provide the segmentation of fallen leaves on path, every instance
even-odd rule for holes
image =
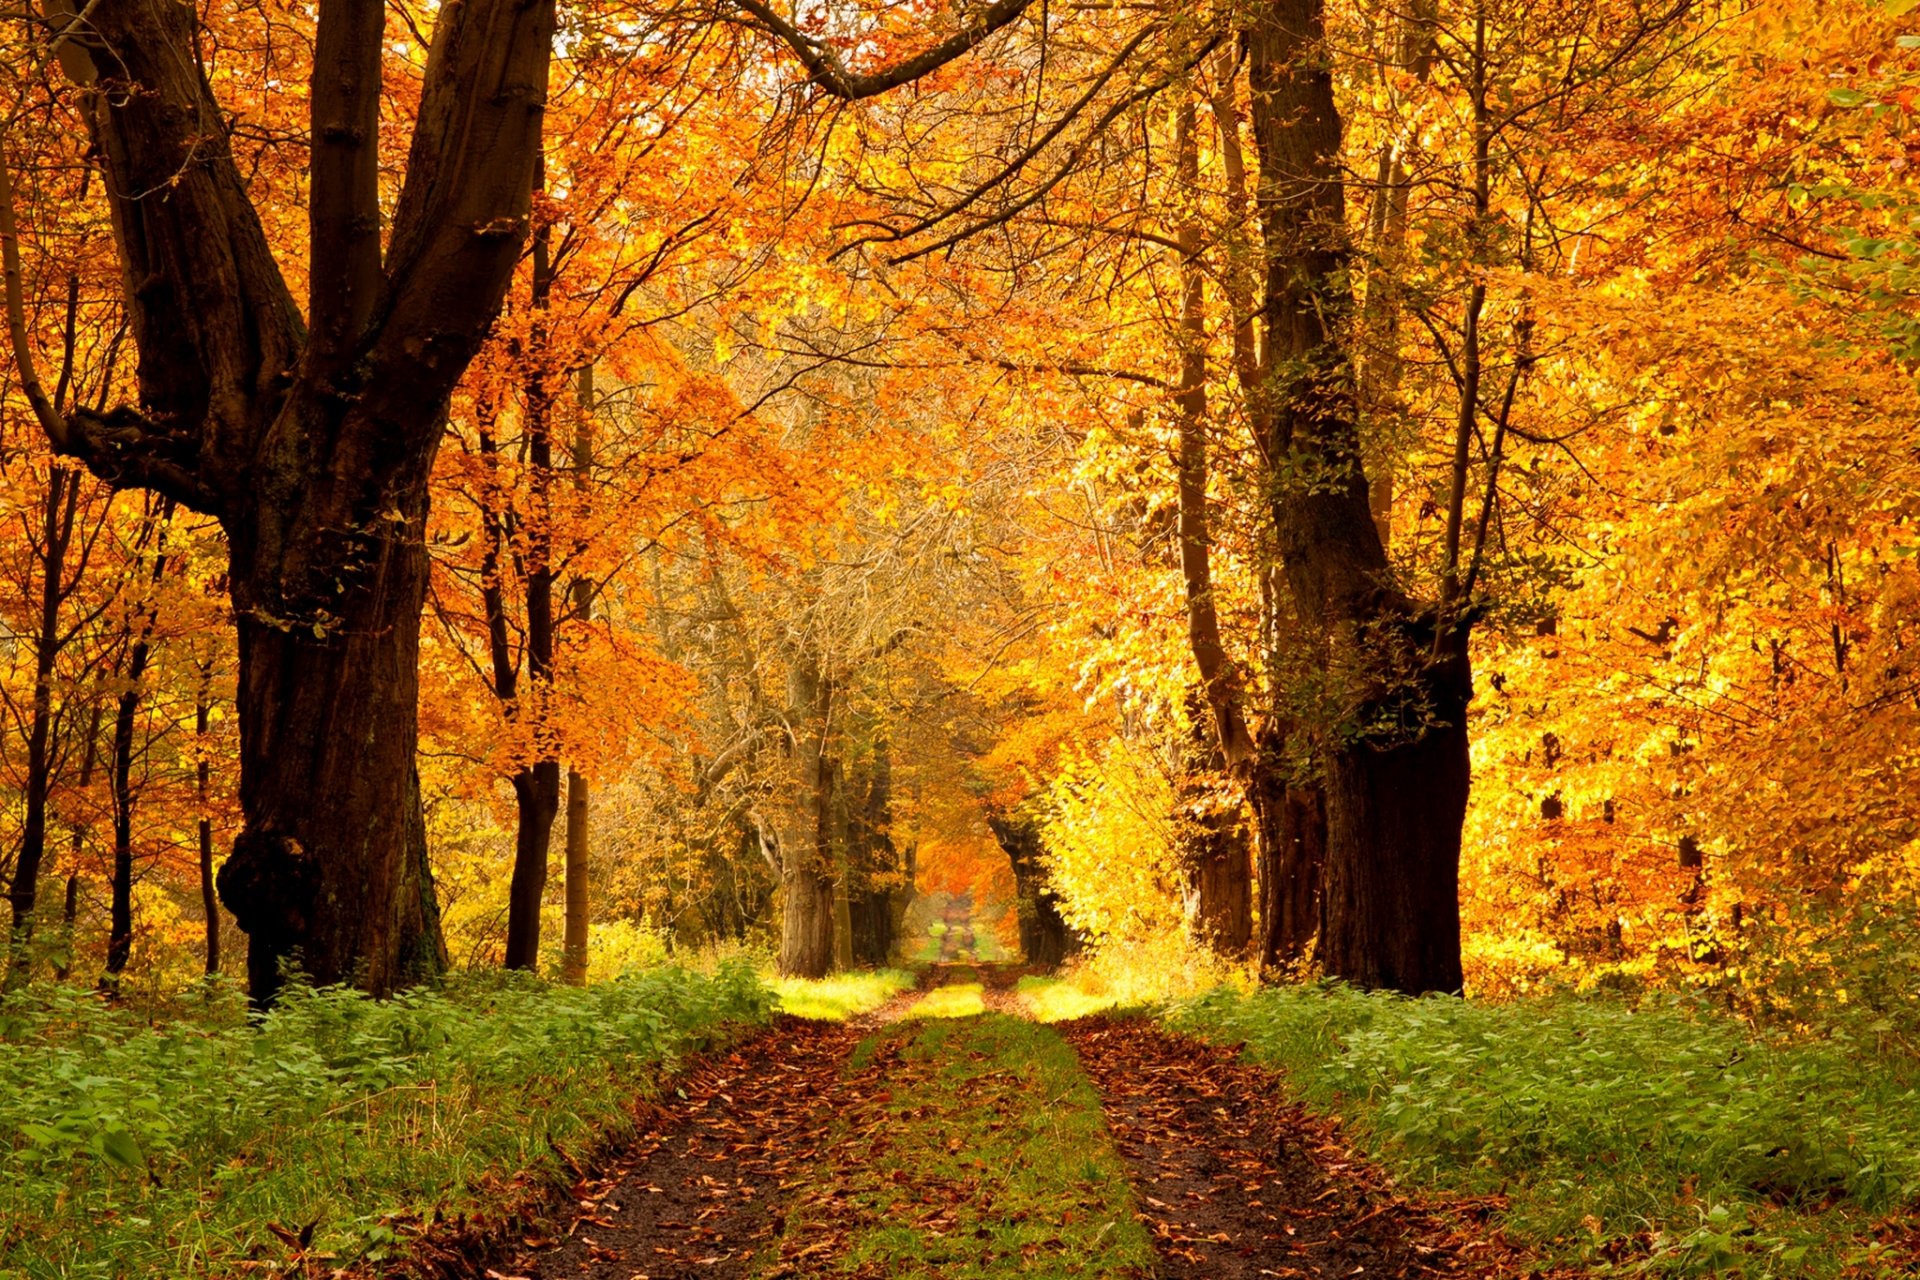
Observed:
[[[1274,1074],[1239,1061],[1232,1052],[1164,1031],[1144,1019],[1095,1017],[1058,1025],[1102,1095],[1108,1126],[1133,1178],[1140,1211],[1162,1257],[1161,1280],[1265,1280],[1316,1280],[1370,1276],[1407,1280],[1468,1274],[1444,1228],[1397,1193],[1383,1175],[1354,1159],[1328,1123],[1285,1101]]]
[[[528,1280],[726,1280],[753,1275],[755,1255],[769,1248],[780,1229],[782,1204],[803,1170],[814,1162],[832,1111],[846,1101],[840,1071],[858,1036],[846,1026],[782,1018],[773,1029],[694,1069],[639,1113],[640,1132],[611,1163],[577,1183],[571,1222],[555,1238],[528,1238],[519,1255],[498,1271]]]

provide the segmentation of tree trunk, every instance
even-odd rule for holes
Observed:
[[[1184,907],[1188,934],[1199,944],[1225,957],[1244,956],[1252,938],[1252,888],[1248,828],[1241,816],[1240,787],[1218,769],[1222,753],[1200,688],[1188,687],[1189,745],[1176,795],[1175,834],[1184,881]]]
[[[1029,964],[1055,967],[1079,949],[1080,939],[1060,914],[1058,897],[1053,893],[1041,858],[1042,844],[1038,827],[1030,820],[1018,814],[988,810],[988,825],[1009,859],[1015,877],[1018,920],[1022,952]]]
[[[496,316],[526,234],[553,29],[552,0],[473,0],[438,11],[401,189],[383,209],[379,141],[384,18],[379,5],[346,1],[318,6],[310,100],[309,315],[300,316],[222,130],[208,125],[227,118],[204,73],[194,7],[102,0],[63,32],[60,65],[77,82],[108,195],[139,363],[138,407],[61,413],[41,391],[16,340],[26,394],[54,446],[118,487],[150,487],[220,521],[228,536],[239,658],[240,799],[245,826],[215,884],[249,938],[249,983],[256,1002],[271,1000],[289,958],[321,982],[353,981],[377,993],[434,972],[444,963],[415,770],[418,625],[427,576],[424,532],[431,470],[451,393]]]
[[[339,611],[339,624],[316,636],[311,629],[274,625],[272,611],[254,607],[260,577],[275,582],[275,565],[257,566],[251,545],[234,544],[236,616],[239,644],[240,801],[247,822],[216,879],[219,896],[248,937],[249,990],[257,1003],[269,1003],[279,986],[281,963],[292,960],[317,984],[350,983],[380,994],[439,973],[446,961],[427,850],[416,766],[418,629],[427,575],[426,547],[415,536],[393,536],[370,545],[371,559]],[[407,521],[409,531],[422,527],[424,500]]]
[[[1282,969],[1301,961],[1319,926],[1320,884],[1325,858],[1326,830],[1324,795],[1318,786],[1289,785],[1278,768],[1268,768],[1256,776],[1259,786],[1253,805],[1260,828],[1258,847],[1261,918],[1258,958],[1262,969]]]
[[[65,559],[76,515],[79,477],[58,466],[51,470],[41,518],[41,538],[36,550],[41,577],[40,610],[34,642],[35,671],[28,731],[22,834],[9,891],[11,914],[10,960],[6,984],[9,988],[30,978],[32,928],[39,876],[45,853],[48,802],[52,779],[51,736],[54,667],[63,644],[59,624],[60,607],[65,597]]]
[[[782,871],[782,933],[778,967],[781,975],[817,979],[831,971],[834,939],[834,886],[831,877],[822,869],[809,864],[802,855],[789,854],[789,861]]]
[[[805,799],[800,838],[782,841],[782,943],[777,965],[783,975],[820,978],[832,969],[836,952],[836,898],[832,822],[833,764],[827,750],[831,728],[833,687],[811,655],[795,653],[789,675],[789,702],[798,726],[794,780]]]
[[[889,962],[896,938],[895,900],[901,893],[892,883],[900,861],[890,835],[892,774],[890,744],[884,736],[875,743],[869,765],[857,771],[850,797],[849,845],[857,876],[849,897],[852,958],[859,964],[877,967]]]
[[[542,760],[513,774],[512,785],[516,800],[516,833],[515,858],[509,892],[509,909],[504,964],[505,968],[538,971],[542,908],[548,875],[552,829],[559,805],[559,766],[556,761]]]
[[[573,985],[583,985],[587,980],[590,909],[588,875],[589,853],[589,780],[576,769],[569,769],[567,781],[567,824],[564,857],[564,911],[562,980]]]
[[[132,772],[136,718],[144,690],[144,676],[150,660],[152,635],[157,621],[156,604],[144,601],[136,635],[132,635],[124,677],[127,686],[118,699],[111,766],[114,842],[109,936],[103,984],[116,984],[130,958],[133,928],[131,895],[133,873],[132,834],[134,803]],[[172,511],[165,501],[157,517],[150,516],[140,540],[161,532]],[[162,550],[153,561],[152,584],[155,590],[164,579],[169,556]]]
[[[1222,642],[1212,581],[1207,429],[1207,335],[1202,233],[1191,218],[1179,227],[1182,292],[1180,377],[1175,397],[1179,426],[1178,473],[1178,526],[1190,648],[1200,675],[1199,685],[1188,693],[1188,713],[1192,740],[1179,790],[1177,828],[1186,880],[1186,914],[1189,933],[1202,945],[1229,956],[1243,955],[1251,936],[1252,887],[1245,825],[1240,821],[1234,787],[1221,765],[1243,775],[1256,758],[1245,719],[1239,680]],[[1185,97],[1178,106],[1176,136],[1177,175],[1181,186],[1197,200],[1199,179],[1196,113],[1193,98]]]
[[[1471,690],[1464,619],[1417,606],[1392,582],[1362,467],[1353,397],[1353,362],[1341,343],[1342,327],[1351,310],[1341,153],[1343,129],[1325,56],[1323,0],[1269,0],[1246,32],[1253,122],[1260,163],[1259,200],[1266,266],[1266,364],[1253,406],[1264,455],[1275,470],[1273,520],[1294,609],[1319,642],[1332,687],[1345,695],[1343,721],[1318,727],[1326,780],[1327,856],[1319,954],[1327,973],[1359,984],[1414,993],[1461,989],[1457,885],[1461,830],[1469,781],[1464,714]]]
[[[205,973],[212,976],[220,971],[221,929],[214,877],[212,826],[210,808],[210,753],[207,741],[210,727],[212,662],[201,665],[201,678],[196,697],[195,722],[196,746],[198,758],[196,766],[196,794],[199,808],[198,829],[198,857],[201,898],[205,919]]]
[[[1377,745],[1365,742],[1329,753],[1327,770],[1328,846],[1319,955],[1326,971],[1362,986],[1410,993],[1459,992],[1463,987],[1458,902],[1458,867],[1470,781],[1466,711],[1471,691],[1464,635],[1456,633],[1444,661],[1427,668],[1423,681],[1435,720],[1420,735]]]
[[[144,634],[133,643],[125,676],[128,686],[118,700],[112,755],[112,792],[114,841],[111,880],[110,920],[104,982],[109,985],[118,980],[130,958],[133,928],[131,895],[133,873],[132,834],[134,803],[132,772],[136,719],[151,646]]]
[[[536,760],[516,774],[513,781],[517,810],[516,853],[510,888],[505,967],[530,971],[538,970],[542,909],[548,874],[552,827],[560,801],[560,771],[549,725],[555,654],[555,575],[553,563],[552,452],[552,399],[548,386],[548,341],[546,317],[554,276],[550,249],[551,223],[542,218],[532,236],[531,329],[525,349],[516,351],[526,370],[524,393],[530,509],[520,526],[525,537],[525,656],[531,705],[523,702],[513,708],[517,717],[532,715]],[[544,188],[544,164],[536,164],[535,191]],[[500,695],[511,703],[515,692],[510,682]],[[497,605],[497,591],[488,598]]]
[[[589,862],[590,780],[576,768],[568,768],[567,825],[564,865],[564,907],[562,979],[577,986],[586,982],[589,959],[590,911]],[[579,370],[576,391],[577,424],[571,452],[574,489],[583,496],[589,491],[594,455],[593,415],[595,410],[594,367],[590,361]],[[572,606],[575,618],[582,627],[591,623],[595,590],[592,580],[578,575],[571,584]]]

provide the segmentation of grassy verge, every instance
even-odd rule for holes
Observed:
[[[797,978],[767,977],[767,984],[775,994],[780,1012],[819,1021],[841,1021],[879,1008],[895,996],[914,987],[917,979],[911,971],[900,969],[882,969],[866,971],[850,971],[815,980]]]
[[[903,1280],[1011,1280],[1085,1280],[1145,1274],[1154,1257],[1145,1231],[1135,1219],[1125,1175],[1104,1131],[1099,1102],[1069,1047],[1052,1031],[1018,1019],[990,1014],[972,1019],[934,1018],[904,1024],[862,1044],[855,1056],[856,1070],[885,1053],[884,1092],[842,1121],[843,1129],[831,1147],[843,1156],[823,1162],[796,1193],[788,1240],[834,1244],[820,1253],[844,1271]]]
[[[1173,1025],[1224,1042],[1244,1041],[1253,1058],[1282,1067],[1304,1101],[1345,1117],[1358,1143],[1405,1175],[1447,1191],[1508,1196],[1507,1232],[1556,1259],[1613,1274],[1763,1278],[1913,1275],[1881,1218],[1911,1212],[1920,1191],[1920,1095],[1909,1073],[1831,1044],[1774,1044],[1756,1039],[1736,1021],[1674,1000],[1640,1007],[1567,998],[1487,1006],[1449,999],[1410,1000],[1333,988],[1267,988],[1246,995],[1224,988],[1172,1009]]]
[[[268,1223],[297,1234],[311,1224],[312,1252],[343,1263],[395,1247],[395,1215],[477,1207],[488,1182],[555,1162],[553,1148],[576,1146],[621,1121],[624,1105],[672,1060],[769,1013],[771,999],[750,969],[734,964],[711,976],[664,966],[584,989],[481,974],[377,1003],[349,991],[292,989],[264,1022],[250,1026],[238,992],[213,987],[191,1012],[156,1023],[70,987],[31,987],[0,1004],[0,1280],[227,1275],[289,1253]]]
[[[1115,1009],[1119,998],[1109,991],[1088,990],[1086,986],[1054,976],[1028,975],[1020,978],[1014,990],[1038,1022],[1047,1023],[1069,1020]]]

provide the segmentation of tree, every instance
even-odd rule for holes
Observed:
[[[151,488],[222,523],[232,554],[230,582],[239,641],[240,794],[245,826],[219,876],[220,895],[249,937],[249,987],[256,1001],[272,999],[283,962],[295,956],[314,978],[387,991],[444,964],[414,768],[418,623],[425,584],[427,483],[448,398],[494,317],[525,237],[554,22],[552,2],[489,0],[442,9],[435,22],[404,179],[383,244],[379,131],[385,10],[364,0],[331,0],[319,7],[310,80],[311,169],[305,277],[313,283],[303,317],[237,161],[202,59],[181,57],[204,37],[194,10],[105,0],[79,21],[55,22],[59,61],[75,85],[106,180],[139,362],[138,402],[105,411],[59,407],[41,390],[19,328],[14,352],[26,394],[53,445],[116,486]]]

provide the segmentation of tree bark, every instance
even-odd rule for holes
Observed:
[[[387,991],[444,965],[415,772],[418,624],[428,570],[423,542],[430,474],[449,397],[497,312],[526,232],[553,27],[552,0],[475,0],[438,11],[406,170],[382,260],[377,152],[382,10],[373,0],[330,0],[319,7],[311,97],[310,313],[302,322],[226,142],[222,111],[202,71],[193,7],[103,0],[67,29],[60,63],[78,82],[106,182],[139,362],[139,406],[98,413],[34,407],[55,446],[117,486],[153,488],[221,521],[233,556],[229,577],[239,638],[240,801],[245,825],[215,885],[249,939],[249,985],[256,1002],[272,1000],[283,961],[296,959],[314,979]]]
[[[536,758],[513,777],[517,816],[515,858],[510,886],[505,967],[538,971],[543,900],[549,873],[552,828],[560,803],[560,768],[547,719],[551,712],[555,654],[555,575],[553,562],[552,449],[552,399],[548,386],[549,353],[545,318],[554,278],[550,249],[551,225],[543,219],[533,232],[531,298],[533,321],[526,350],[517,352],[527,372],[524,393],[530,509],[520,524],[525,540],[524,595],[525,659],[529,700],[516,703],[513,672],[503,665],[498,645],[505,628],[494,626],[497,690],[519,718],[531,718]],[[501,593],[488,592],[489,607],[501,607]],[[544,165],[536,164],[536,190],[543,187]]]
[[[1289,785],[1279,769],[1268,769],[1259,775],[1261,790],[1251,805],[1262,828],[1258,843],[1261,926],[1257,955],[1262,969],[1283,969],[1302,960],[1319,927],[1321,881],[1326,849],[1325,795],[1318,786]]]
[[[153,631],[157,622],[156,606],[149,600],[142,603],[136,634],[131,635],[124,677],[126,685],[117,703],[111,766],[111,780],[114,832],[109,936],[103,985],[116,984],[130,958],[133,932],[131,895],[133,874],[132,832],[135,801],[132,780],[136,719],[144,691],[144,676],[150,660]],[[160,532],[171,511],[166,503],[156,518],[151,515],[140,541]],[[156,589],[163,580],[169,556],[163,550],[155,557],[151,583]]]
[[[1266,458],[1273,469],[1273,518],[1290,596],[1321,646],[1331,681],[1347,703],[1342,722],[1319,727],[1326,782],[1327,852],[1319,955],[1327,972],[1363,986],[1418,992],[1461,990],[1457,868],[1469,780],[1465,710],[1471,691],[1465,618],[1418,606],[1394,585],[1369,504],[1356,424],[1352,361],[1340,335],[1352,308],[1341,157],[1343,130],[1325,57],[1323,0],[1267,0],[1247,32],[1253,122],[1260,167],[1259,204],[1267,274],[1263,310],[1267,339],[1264,373],[1252,405]]]

